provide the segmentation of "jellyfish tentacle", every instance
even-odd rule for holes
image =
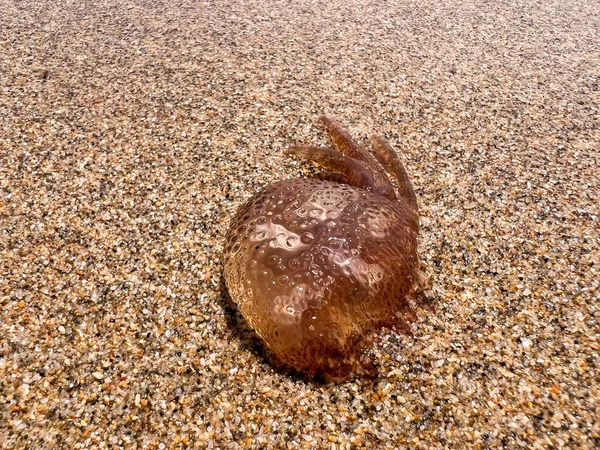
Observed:
[[[369,151],[355,141],[344,127],[331,116],[324,115],[319,118],[325,126],[332,142],[333,147],[340,152],[351,158],[361,162],[371,171],[374,182],[374,187],[373,191],[381,194],[391,199],[395,199],[396,195],[393,187],[386,173],[381,168],[377,161],[372,156]]]
[[[372,190],[375,186],[374,180],[371,172],[364,164],[341,153],[331,148],[308,146],[291,146],[286,151],[287,154],[293,155],[313,162],[321,166],[330,171],[342,174],[347,181],[347,184],[366,189]]]
[[[407,336],[412,337],[413,335],[410,323],[405,319],[401,313],[399,313],[392,318],[392,322],[389,328],[398,334]]]
[[[400,160],[397,154],[385,138],[381,136],[376,135],[372,137],[372,144],[373,152],[379,163],[383,166],[385,170],[395,178],[397,182],[399,195],[408,202],[415,212],[418,212],[418,205],[415,193],[411,182],[404,166]]]
[[[319,119],[325,126],[332,142],[334,148],[340,152],[351,158],[364,162],[368,165],[370,156],[357,142],[353,139],[348,131],[338,122],[332,116],[322,115]]]
[[[324,181],[328,181],[335,182],[341,184],[350,184],[347,176],[343,174],[327,171],[316,173],[315,178]]]
[[[411,324],[417,320],[417,315],[416,313],[411,307],[408,303],[403,303],[400,307],[398,311],[402,316],[407,323]]]

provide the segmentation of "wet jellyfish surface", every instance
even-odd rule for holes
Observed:
[[[383,138],[376,136],[372,139],[372,154],[354,141],[346,130],[332,118],[324,116],[322,120],[330,135],[333,148],[302,146],[291,147],[287,153],[316,162],[327,170],[316,179],[293,179],[272,184],[254,196],[241,207],[232,221],[226,239],[224,260],[226,285],[233,300],[249,324],[279,359],[298,370],[339,380],[359,375],[373,375],[373,367],[363,351],[369,336],[385,327],[408,334],[410,324],[416,317],[409,304],[419,286],[417,247],[418,223],[418,206],[410,180],[397,155]],[[388,174],[395,179],[395,187],[390,181]]]

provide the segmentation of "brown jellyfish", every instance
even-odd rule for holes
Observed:
[[[241,207],[231,223],[226,239],[224,262],[224,277],[231,297],[249,324],[280,360],[298,370],[341,381],[352,376],[373,374],[373,366],[363,352],[369,337],[385,326],[405,334],[410,333],[410,323],[417,318],[409,303],[421,286],[417,253],[418,207],[414,191],[405,169],[394,151],[383,137],[375,136],[372,140],[372,154],[353,140],[349,133],[331,117],[323,116],[321,120],[327,128],[333,147],[293,146],[286,153],[315,162],[327,170],[316,179],[291,179],[269,185]],[[395,186],[389,181],[388,174],[394,178]]]

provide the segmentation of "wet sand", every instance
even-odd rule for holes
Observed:
[[[599,276],[600,6],[595,0],[492,2],[422,0],[405,2],[313,1],[0,2],[0,448],[304,448],[308,449],[555,448],[592,449],[600,445]],[[386,136],[405,161],[421,204],[420,252],[437,310],[434,315],[421,309],[411,339],[384,332],[372,351],[380,375],[374,382],[318,383],[276,367],[230,304],[221,282],[224,233],[238,206],[263,185],[282,179],[315,174],[314,168],[283,156],[288,144],[328,142],[316,119],[322,113],[334,114],[361,140],[376,132]]]

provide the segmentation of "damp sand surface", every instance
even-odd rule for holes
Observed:
[[[460,0],[366,1],[16,1],[0,3],[0,448],[135,448],[378,449],[555,448],[592,449],[600,446],[599,291],[600,5],[594,0],[469,2]],[[360,140],[375,132],[386,136],[405,161],[420,202],[422,224],[419,251],[437,307],[435,315],[421,309],[411,338],[383,332],[371,352],[380,374],[374,382],[318,383],[276,367],[230,304],[222,283],[222,252],[226,229],[238,206],[264,185],[283,179],[315,174],[313,167],[282,155],[287,145],[328,142],[316,119],[322,112],[336,115]]]

